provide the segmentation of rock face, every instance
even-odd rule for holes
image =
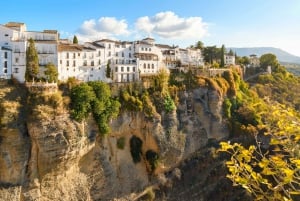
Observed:
[[[228,131],[224,128],[220,113],[222,100],[214,91],[205,88],[187,92],[181,92],[177,111],[170,113],[163,113],[149,121],[142,113],[130,112],[122,112],[119,117],[110,123],[111,129],[109,136],[99,136],[96,125],[91,118],[81,124],[70,119],[68,113],[60,113],[39,118],[31,117],[27,121],[18,119],[23,111],[16,108],[14,112],[6,110],[1,113],[0,148],[0,200],[30,201],[35,200],[43,201],[57,200],[133,200],[138,197],[137,192],[141,192],[148,186],[164,183],[164,173],[180,164],[198,150],[205,147],[209,138],[221,138],[226,137]],[[132,137],[141,140],[141,148],[138,154],[140,161],[133,161],[131,146]],[[150,162],[146,159],[149,151],[159,154],[159,163],[153,173]],[[23,104],[20,98],[19,106]],[[4,120],[9,116],[13,118]],[[15,121],[13,116],[18,117]]]

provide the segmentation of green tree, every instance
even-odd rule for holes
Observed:
[[[225,45],[222,45],[220,52],[221,62],[220,61],[220,66],[223,67],[225,66],[225,57],[224,59],[225,55],[225,52],[226,54],[225,49]]]
[[[198,41],[195,46],[195,48],[202,50],[204,47],[204,43],[202,41]]]
[[[277,59],[276,55],[269,53],[267,54],[265,54],[260,57],[260,64],[263,69],[267,69],[268,66],[270,66],[273,68],[271,69],[276,69],[279,65],[279,63]]]
[[[35,45],[34,41],[31,37],[28,42],[29,42],[29,44],[26,51],[26,66],[25,79],[26,81],[30,81],[35,78],[37,78],[37,76],[39,72],[39,65],[38,54]]]
[[[219,59],[219,49],[215,46],[208,46],[203,49],[204,61],[209,63],[212,64],[214,63],[212,62],[217,62]]]
[[[119,114],[120,103],[116,100],[111,97],[111,92],[109,86],[105,83],[97,81],[98,82],[93,82],[83,83],[79,85],[75,86],[71,89],[71,114],[74,119],[78,121],[81,121],[86,118],[90,114],[92,114],[98,126],[99,130],[101,134],[105,134],[109,132],[109,128],[108,123],[110,119],[115,117]]]
[[[106,71],[106,76],[107,78],[111,78],[111,73],[110,60],[108,60]]]
[[[46,65],[46,69],[44,73],[46,76],[47,81],[50,82],[57,82],[58,78],[58,72],[56,67],[53,63],[49,63]]]
[[[73,44],[78,44],[78,39],[76,35],[74,35],[73,40]]]

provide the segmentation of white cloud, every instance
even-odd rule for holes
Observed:
[[[151,17],[147,16],[142,17],[138,18],[135,24],[135,28],[139,31],[144,32],[149,35],[157,35],[162,38],[167,39],[194,39],[192,38],[198,39],[203,37],[208,34],[208,24],[202,21],[202,17],[194,17],[182,18],[170,11],[165,12],[161,12]]]
[[[86,41],[87,40],[95,40],[105,38],[113,38],[124,35],[126,36],[130,34],[126,20],[122,19],[123,20],[119,20],[113,17],[102,17],[97,20],[93,19],[92,19],[84,21],[82,25],[80,27],[77,34],[80,40]]]

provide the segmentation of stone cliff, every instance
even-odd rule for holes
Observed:
[[[70,119],[68,111],[63,108],[63,104],[53,108],[46,104],[40,103],[29,109],[27,95],[24,88],[2,85],[0,97],[0,200],[25,201],[37,200],[41,201],[58,200],[129,200],[142,199],[144,190],[149,187],[155,187],[167,185],[168,179],[167,172],[173,172],[179,179],[182,169],[176,173],[176,167],[181,165],[184,161],[189,160],[197,150],[205,148],[209,139],[214,138],[218,139],[226,137],[228,133],[222,119],[221,110],[223,99],[216,91],[204,87],[188,91],[179,92],[179,104],[176,111],[169,113],[161,113],[151,120],[147,119],[142,112],[123,112],[110,123],[111,131],[107,136],[98,135],[98,129],[91,117],[82,124]],[[141,149],[139,153],[140,160],[134,162],[131,151],[133,138],[140,142]],[[158,163],[154,171],[148,159],[147,153],[157,153],[159,157]]]

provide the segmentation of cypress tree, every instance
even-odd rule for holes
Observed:
[[[37,76],[39,72],[39,63],[37,51],[35,47],[35,44],[33,39],[31,37],[29,40],[29,44],[27,48],[26,55],[26,66],[25,79],[26,81],[30,81],[35,78],[37,78]]]
[[[73,44],[78,44],[78,40],[76,35],[74,35],[73,40]]]

